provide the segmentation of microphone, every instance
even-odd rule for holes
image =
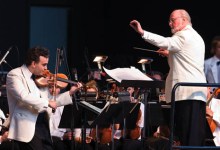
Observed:
[[[97,63],[98,65],[98,69],[99,67],[100,72],[102,72],[101,62],[98,61]]]
[[[5,59],[9,53],[12,48],[12,45],[7,51],[0,61],[0,65],[3,63],[1,62],[6,62]]]
[[[61,67],[62,61],[64,61],[63,52],[64,51],[63,48],[63,46],[60,51],[59,60],[60,58],[59,64]]]
[[[101,64],[101,62],[97,62],[99,71],[100,71],[100,75],[104,77],[107,75],[105,74],[107,73],[103,72]]]
[[[146,68],[144,63],[142,63],[142,69],[145,74],[146,72]]]
[[[75,68],[73,68],[72,72],[74,75],[75,80],[78,81],[77,69]]]

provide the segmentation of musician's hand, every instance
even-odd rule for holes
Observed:
[[[49,91],[51,95],[57,96],[60,92],[61,89],[59,87],[53,88],[55,87],[49,87]]]
[[[79,83],[78,81],[78,83],[70,88],[69,93],[71,95],[72,95],[77,91],[81,89],[83,85],[81,84],[83,83]]]
[[[86,141],[87,145],[89,142],[90,144],[93,138],[90,136],[86,136]]]
[[[158,52],[160,56],[167,57],[168,57],[169,53],[169,51],[161,48],[158,50],[156,51]]]
[[[52,100],[49,100],[49,102],[48,106],[53,109],[56,109],[57,108],[57,104],[56,101]]]
[[[132,20],[130,23],[130,25],[134,30],[140,34],[141,34],[142,37],[144,34],[144,30],[142,28],[140,23],[136,20]]]
[[[73,134],[70,130],[69,132],[64,133],[63,138],[63,139],[68,140],[72,140]]]
[[[7,141],[8,139],[8,131],[7,131],[3,133],[0,139],[1,144],[3,141]]]
[[[213,116],[213,112],[207,105],[206,108],[206,115],[210,116],[212,119]]]

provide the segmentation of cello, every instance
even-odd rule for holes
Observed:
[[[138,122],[141,121],[142,112],[143,111],[139,110],[137,119],[135,120],[136,124],[135,128],[131,129],[126,129],[125,133],[122,129],[121,135],[122,133],[122,137],[135,140],[136,139],[138,139],[141,135],[141,127],[138,126]]]
[[[141,107],[138,112],[137,118],[138,119],[134,120],[136,125],[135,126],[133,129],[125,129],[125,132],[123,129],[121,133],[122,133],[122,137],[135,140],[136,139],[137,139],[141,136],[142,128],[139,126],[143,120],[143,118],[142,117],[144,112],[142,112]],[[137,89],[136,89],[133,87],[128,87],[127,90],[130,94],[130,102],[132,103],[136,103],[132,110],[129,112],[132,112],[136,106],[140,103],[142,102],[140,102],[141,98],[141,95],[140,97],[141,92],[139,88]]]

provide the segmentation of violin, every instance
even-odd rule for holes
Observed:
[[[43,74],[41,76],[37,76],[35,80],[35,84],[36,82],[37,86],[44,87],[53,86],[55,81],[57,86],[58,87],[62,89],[67,87],[68,83],[72,84],[76,84],[78,83],[70,80],[68,80],[68,78],[65,74],[59,73],[55,75],[56,74],[52,74],[49,70],[44,70]]]
[[[214,132],[217,126],[216,122],[213,120],[213,118],[208,115],[206,115],[206,118],[212,133]],[[209,106],[210,101],[211,103],[212,98],[217,96],[220,92],[220,88],[216,88],[212,94],[207,101],[206,106]]]

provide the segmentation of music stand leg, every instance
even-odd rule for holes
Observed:
[[[142,131],[142,137],[141,138],[143,147],[141,148],[144,150],[144,148],[146,137],[146,127],[148,126],[147,121],[148,123],[148,116],[146,115],[148,115],[147,111],[148,103],[147,99],[148,99],[149,92],[147,89],[144,93],[143,104],[144,102],[144,125]]]
[[[83,118],[82,125],[82,150],[85,150],[86,138],[86,114],[84,108],[82,111],[83,116],[82,114]]]
[[[98,145],[99,139],[98,130],[99,128],[97,123],[96,126],[96,132],[95,130],[96,134],[96,139],[95,146],[95,150],[98,150]]]
[[[71,133],[74,133],[75,126],[74,128],[75,120],[74,113],[73,109],[74,111],[74,105],[72,105],[71,109],[72,107],[72,111],[71,116],[72,114],[71,120],[72,118],[71,123]],[[71,145],[71,150],[75,150],[76,149],[75,136],[76,135],[72,134]],[[76,104],[75,105],[78,111],[78,106],[76,101],[76,97],[75,96],[71,99],[74,101],[72,102]]]
[[[115,130],[114,132],[115,122],[113,118],[112,125],[112,138],[111,136],[112,140],[111,138],[112,141],[111,150],[114,150],[114,136]]]

